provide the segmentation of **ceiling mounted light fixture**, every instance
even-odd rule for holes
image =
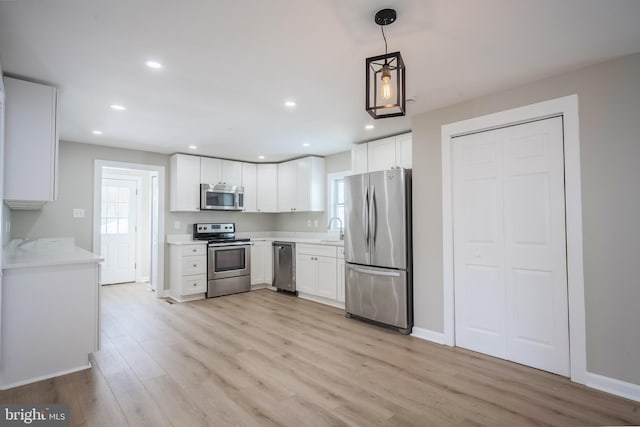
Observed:
[[[375,23],[380,26],[385,45],[385,54],[377,56],[366,58],[366,111],[375,119],[391,117],[404,116],[406,111],[405,66],[400,52],[388,53],[386,37],[384,31],[384,27],[396,21],[397,15],[395,9],[382,9],[375,14]]]

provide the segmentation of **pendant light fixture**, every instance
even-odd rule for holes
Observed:
[[[396,21],[397,15],[395,9],[382,9],[375,14],[375,23],[380,26],[385,45],[385,54],[377,56],[366,58],[366,111],[375,119],[391,117],[404,116],[406,111],[405,78],[405,66],[400,52],[388,53],[386,37],[384,31],[384,27]]]

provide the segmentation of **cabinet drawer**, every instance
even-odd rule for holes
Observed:
[[[182,275],[206,274],[206,256],[186,256],[182,258]]]
[[[206,292],[207,282],[206,275],[195,275],[191,276],[187,276],[183,277],[181,287],[181,295],[187,295]]]
[[[330,246],[307,244],[296,244],[296,253],[318,256],[336,257],[336,246]]]
[[[344,247],[337,247],[337,258],[340,259],[344,259]]]
[[[202,255],[206,255],[206,244],[199,244],[197,245],[186,245],[182,247],[182,256],[184,257],[189,256]]]

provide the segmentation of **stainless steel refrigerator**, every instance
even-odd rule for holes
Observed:
[[[344,241],[345,257],[345,306],[347,317],[356,317],[396,328],[402,333],[409,334],[413,325],[412,280],[411,201],[411,169],[393,169],[345,177],[345,221],[346,225]]]

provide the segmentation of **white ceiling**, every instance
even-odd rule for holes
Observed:
[[[640,1],[636,0],[167,0],[18,0],[0,2],[0,58],[4,72],[54,84],[59,88],[59,130],[61,139],[168,153],[189,151],[190,143],[199,146],[195,153],[251,161],[266,155],[265,161],[278,161],[307,154],[324,155],[347,150],[350,144],[410,130],[412,115],[597,62],[640,51]],[[364,59],[384,52],[384,42],[372,16],[383,7],[395,7],[399,20],[386,29],[390,51],[400,50],[407,66],[407,94],[417,99],[407,107],[409,116],[372,121],[364,109]],[[150,71],[143,62],[153,58],[165,64],[163,71]],[[125,105],[128,111],[117,113],[108,107],[115,102]],[[284,109],[283,102],[290,98],[298,103],[294,110]],[[94,128],[104,131],[102,136],[91,135]],[[375,130],[364,130],[367,123],[375,123]]]

